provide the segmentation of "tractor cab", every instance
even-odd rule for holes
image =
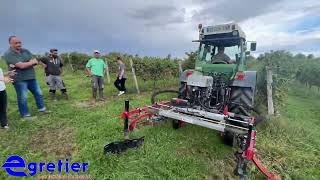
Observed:
[[[226,24],[213,26],[203,27],[200,23],[199,27],[199,40],[193,41],[194,42],[199,42],[198,56],[195,69],[196,71],[200,71],[203,75],[208,75],[211,73],[225,73],[231,76],[236,74],[239,70],[240,72],[244,71],[244,64],[245,56],[250,53],[247,51],[246,53],[247,46],[246,37],[244,33],[238,25],[234,23],[229,23],[231,24]],[[254,51],[256,46],[255,42],[251,42],[251,50]]]

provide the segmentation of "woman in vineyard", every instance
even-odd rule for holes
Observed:
[[[122,60],[121,57],[118,56],[117,58],[117,62],[119,66],[119,69],[117,74],[117,78],[115,82],[114,83],[115,87],[119,90],[119,92],[118,96],[120,96],[126,92],[125,83],[126,79],[128,78],[126,73],[125,70],[125,65]]]

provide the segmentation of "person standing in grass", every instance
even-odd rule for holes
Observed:
[[[39,62],[43,65],[45,69],[46,81],[46,82],[49,87],[49,92],[52,100],[56,101],[56,90],[58,89],[61,91],[62,95],[66,100],[68,99],[67,90],[63,81],[61,77],[63,64],[61,59],[58,55],[58,50],[56,49],[50,49],[50,55],[45,57],[41,58]]]
[[[10,76],[11,76],[15,75],[14,71],[10,71],[7,73],[5,75],[0,67],[0,122],[1,128],[6,129],[10,128],[9,127],[8,125],[7,114],[7,98],[6,87],[5,83],[12,83],[13,81]]]
[[[105,100],[103,93],[104,87],[104,78],[106,67],[106,65],[103,59],[100,58],[100,52],[97,50],[95,50],[94,53],[94,58],[92,58],[88,61],[86,65],[86,69],[89,74],[92,78],[92,96],[94,100],[97,100],[97,92],[99,89],[99,96],[100,100]]]
[[[128,77],[125,71],[125,65],[122,60],[120,56],[117,57],[117,62],[119,66],[119,69],[117,74],[117,78],[115,82],[114,83],[115,87],[119,90],[119,94],[117,95],[120,96],[127,92],[126,91],[125,83]]]
[[[14,83],[13,83],[17,96],[18,106],[20,114],[23,119],[33,119],[29,113],[28,104],[28,89],[32,93],[35,99],[37,107],[39,112],[44,114],[49,113],[44,105],[42,93],[41,89],[36,79],[34,67],[38,64],[38,61],[32,57],[32,54],[26,49],[22,48],[22,44],[20,39],[16,36],[10,36],[9,39],[10,47],[4,54],[3,58],[6,62],[9,68],[15,69],[17,74],[13,77]]]

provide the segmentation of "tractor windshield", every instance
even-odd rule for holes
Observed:
[[[205,61],[207,63],[211,63],[215,58],[216,57],[220,55],[220,54],[224,54],[229,57],[231,61],[236,61],[236,54],[239,54],[240,52],[240,47],[238,46],[224,47],[224,51],[221,51],[219,55],[217,55],[218,53],[218,49],[219,47],[211,45],[205,44],[201,44],[200,47],[199,56],[201,61]]]

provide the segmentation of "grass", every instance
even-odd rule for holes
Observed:
[[[282,108],[281,115],[280,117],[270,119],[269,122],[266,122],[259,127],[259,134],[261,138],[257,139],[257,147],[266,160],[265,162],[284,179],[320,179],[320,167],[319,169],[320,161],[320,133],[319,129],[320,117],[320,93],[313,92],[305,89],[305,88],[297,83],[294,87],[293,85],[288,93],[288,100],[285,107]]]
[[[43,70],[37,70],[38,79],[44,93],[46,106],[53,112],[46,116],[39,116],[36,120],[28,122],[20,120],[17,108],[14,91],[12,85],[8,85],[9,105],[9,117],[10,129],[6,131],[0,130],[0,164],[3,164],[7,157],[13,154],[21,155],[28,162],[51,161],[55,162],[59,159],[67,158],[73,162],[89,162],[88,172],[84,175],[88,175],[95,179],[238,179],[232,174],[235,164],[233,158],[233,150],[222,143],[218,133],[211,130],[195,126],[188,125],[178,130],[172,130],[170,122],[156,126],[143,128],[132,133],[131,137],[145,136],[145,144],[137,150],[129,150],[122,154],[105,156],[103,152],[103,146],[108,143],[123,139],[123,123],[119,115],[123,111],[124,99],[130,99],[131,108],[139,107],[150,103],[150,92],[153,82],[145,82],[141,89],[146,91],[136,96],[132,78],[128,82],[129,94],[121,97],[114,96],[117,92],[112,84],[107,84],[105,92],[107,99],[106,103],[91,104],[89,100],[91,96],[90,80],[83,72],[65,73],[64,79],[71,97],[69,101],[61,100],[55,103],[48,100],[48,90],[43,81]],[[264,123],[258,129],[257,146],[262,162],[284,179],[319,179],[320,150],[319,133],[320,108],[319,95],[313,92],[307,97],[300,88],[290,90],[288,105],[282,109],[282,116]],[[162,89],[177,86],[178,80],[167,81],[162,79],[157,85]],[[250,165],[250,171],[253,179],[264,179],[254,167]],[[34,99],[30,97],[29,106],[32,114],[37,115]],[[0,168],[0,179],[16,179],[6,175],[5,170]]]

